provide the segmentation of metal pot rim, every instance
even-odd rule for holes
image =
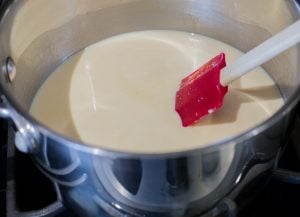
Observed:
[[[293,110],[300,99],[300,84],[293,94],[284,104],[278,111],[266,120],[259,124],[251,128],[245,132],[228,138],[211,143],[199,148],[189,149],[181,151],[175,152],[151,153],[128,152],[115,150],[100,146],[86,143],[84,144],[79,141],[74,140],[52,130],[47,127],[28,114],[29,113],[22,109],[11,95],[8,93],[0,82],[0,91],[6,97],[7,101],[16,112],[20,115],[25,118],[25,120],[32,124],[37,132],[43,136],[48,137],[72,149],[74,149],[88,153],[99,155],[128,158],[137,158],[141,157],[146,158],[153,158],[174,157],[181,156],[192,155],[196,153],[209,151],[212,149],[228,144],[236,143],[240,143],[249,139],[259,134],[263,131],[272,126],[276,123],[283,117]],[[10,4],[4,4],[4,5],[0,14],[0,22],[5,14],[6,14]],[[296,2],[295,3],[298,11],[300,9]]]

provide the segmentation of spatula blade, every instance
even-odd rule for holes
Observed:
[[[223,99],[225,95],[228,91],[228,86],[223,86],[220,82],[220,75],[221,69],[226,66],[225,53],[221,53],[215,57],[186,77],[181,81],[180,89],[177,91],[176,96],[175,110],[179,115],[181,119],[183,127],[189,126],[193,124],[206,115],[211,113],[221,107],[223,103]]]

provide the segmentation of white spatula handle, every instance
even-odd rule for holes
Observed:
[[[288,27],[275,35],[261,44],[240,57],[237,61],[225,67],[221,72],[221,85],[227,86],[231,82],[240,77],[246,73],[269,60],[287,49],[300,42],[300,19],[293,24]]]

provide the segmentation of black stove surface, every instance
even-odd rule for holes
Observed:
[[[270,181],[256,197],[251,204],[244,209],[238,216],[241,217],[264,217],[268,216],[277,217],[293,217],[300,216],[300,182],[295,178],[291,176],[291,180],[285,180],[291,183],[284,182],[281,180],[271,179]],[[297,155],[296,156],[295,146],[289,145],[283,155],[279,162],[279,168],[285,168],[291,170],[300,172],[300,161]],[[295,179],[298,184],[292,183]]]
[[[7,160],[7,146],[6,144],[7,138],[6,134],[2,134],[0,133],[0,216],[5,216],[6,210],[6,186]],[[3,121],[2,122],[0,118],[0,132],[5,132],[7,131],[7,123]],[[0,4],[1,6],[1,1]]]

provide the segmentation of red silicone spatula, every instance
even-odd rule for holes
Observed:
[[[299,20],[285,29],[242,56],[236,61],[230,65],[226,66],[225,56],[224,52],[215,57],[185,78],[181,82],[180,88],[176,94],[176,100],[175,109],[182,121],[182,126],[188,126],[193,124],[204,116],[213,112],[222,106],[224,97],[228,90],[228,84],[255,68],[259,66],[300,41],[300,20]]]

